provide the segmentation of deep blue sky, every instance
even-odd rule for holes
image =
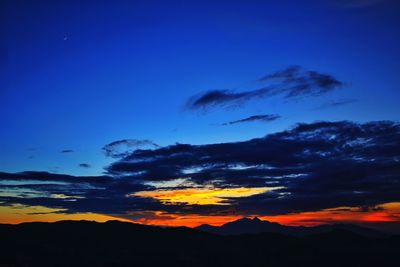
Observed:
[[[280,1],[108,1],[31,1],[1,1],[0,67],[0,171],[14,172],[29,170],[47,171],[80,175],[100,174],[111,159],[106,158],[101,150],[104,145],[116,140],[128,138],[149,139],[162,146],[176,143],[205,144],[249,139],[285,129],[299,122],[312,122],[318,120],[349,120],[361,122],[376,120],[399,120],[400,109],[399,72],[400,68],[399,5],[389,0],[353,0],[344,5],[342,1]],[[205,91],[215,89],[251,90],[257,87],[256,80],[264,75],[294,64],[332,75],[346,84],[340,89],[321,96],[298,99],[285,99],[279,96],[266,99],[257,99],[235,109],[213,109],[206,112],[185,110],[185,103],[192,96]],[[269,123],[258,122],[220,126],[225,122],[244,118],[256,114],[280,114],[283,118]],[[341,100],[356,100],[346,105],[317,108]],[[80,168],[79,163],[91,164],[92,168]],[[74,153],[59,153],[70,148]]]

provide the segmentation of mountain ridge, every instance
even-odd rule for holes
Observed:
[[[240,219],[226,223],[220,226],[214,226],[206,224],[201,225],[194,228],[200,231],[222,235],[239,235],[248,234],[271,233],[277,233],[286,235],[299,237],[329,232],[336,230],[344,230],[368,237],[384,237],[390,234],[373,229],[352,224],[326,224],[315,226],[311,226],[307,227],[303,226],[288,226],[277,223],[259,219],[258,217],[250,218],[245,217]]]
[[[183,266],[199,267],[204,266],[220,267],[259,266],[314,266],[397,266],[400,246],[400,236],[380,237],[372,238],[341,229],[299,237],[276,233],[264,233],[227,236],[209,233],[186,227],[161,227],[117,221],[110,221],[102,223],[91,221],[61,221],[52,223],[37,222],[12,225],[8,224],[0,224],[0,266],[34,266],[43,267],[58,266],[62,267],[73,266]],[[256,221],[243,220],[239,222],[264,224],[263,220]]]

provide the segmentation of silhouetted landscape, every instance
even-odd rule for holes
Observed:
[[[366,237],[382,237],[390,235],[373,229],[372,229],[350,224],[327,224],[313,227],[293,226],[286,226],[279,224],[261,220],[255,216],[253,219],[248,218],[244,218],[224,224],[221,226],[213,226],[205,224],[195,228],[201,231],[222,235],[239,235],[248,234],[271,233],[275,233],[284,235],[301,237],[311,235],[328,233],[334,231],[346,231]]]
[[[398,266],[398,253],[400,249],[400,237],[387,235],[376,236],[376,231],[354,227],[358,233],[353,232],[349,226],[343,228],[331,226],[324,231],[315,229],[300,237],[291,236],[280,233],[265,233],[234,235],[224,235],[212,234],[186,227],[166,228],[113,221],[102,223],[87,221],[61,221],[54,223],[24,223],[17,225],[0,225],[1,246],[0,266]]]

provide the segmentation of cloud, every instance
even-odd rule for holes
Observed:
[[[81,163],[80,162],[79,167],[84,168],[89,168],[92,166],[89,164],[85,163]]]
[[[331,75],[330,74],[320,73],[316,71],[308,71],[299,66],[292,66],[282,70],[278,71],[274,73],[266,75],[259,79],[259,81],[266,82],[275,82],[272,88],[273,94],[284,94],[286,98],[289,98],[299,96],[316,96],[321,95],[338,88],[344,85],[343,83]]]
[[[338,107],[351,104],[356,102],[359,100],[355,99],[340,99],[342,100],[333,101],[323,104],[315,108],[314,109],[314,110],[318,110],[322,109]]]
[[[64,149],[66,150],[62,150],[61,153],[70,153],[75,152],[73,150],[69,149]]]
[[[258,89],[248,91],[238,92],[231,90],[213,90],[202,93],[192,97],[187,101],[186,106],[188,110],[206,109],[212,107],[222,106],[223,107],[235,105],[241,105],[250,100],[257,98],[262,98],[271,97],[277,95],[282,95],[287,98],[302,96],[316,96],[324,94],[343,86],[343,83],[331,75],[317,72],[318,71],[308,71],[299,66],[292,66],[285,69],[264,76],[257,80],[265,85]]]
[[[121,139],[123,140],[118,140],[110,143],[104,146],[102,149],[105,155],[109,157],[116,158],[120,158],[124,157],[130,153],[134,150],[141,148],[154,148],[159,147],[158,145],[153,142],[149,140],[127,139]]]
[[[204,186],[227,187],[268,187],[281,188],[262,194],[243,198],[225,199],[227,203],[244,213],[257,214],[271,214],[283,212],[307,211],[342,206],[364,206],[373,205],[388,201],[398,201],[400,198],[397,193],[400,188],[400,171],[399,167],[400,153],[400,125],[393,122],[373,122],[362,124],[343,121],[341,122],[318,122],[310,124],[300,124],[290,130],[243,142],[203,145],[179,144],[154,150],[139,150],[111,165],[107,170],[114,175],[129,175],[137,181],[151,181],[164,182],[184,178],[193,183]],[[198,212],[205,207],[191,207]]]
[[[136,212],[160,212],[168,214],[199,215],[245,215],[250,214],[269,215],[321,210],[330,208],[347,207],[358,207],[361,212],[375,209],[383,203],[400,202],[400,124],[392,121],[383,121],[360,123],[346,121],[332,122],[323,121],[306,124],[299,124],[288,130],[241,142],[197,145],[179,144],[153,149],[138,149],[119,159],[107,168],[107,176],[79,177],[39,172],[9,173],[0,173],[0,201],[3,205],[24,204],[63,209],[65,213],[88,212],[117,215],[125,218]],[[206,201],[209,195],[213,201]]]
[[[276,120],[280,118],[280,116],[276,114],[266,114],[264,115],[255,115],[242,119],[228,122],[226,123],[221,124],[224,125],[230,125],[239,123],[254,122],[258,121],[263,122],[270,122]]]
[[[0,173],[0,202],[3,205],[11,205],[20,204],[30,206],[42,206],[57,209],[61,209],[63,213],[92,212],[107,214],[118,214],[122,215],[129,210],[140,210],[144,209],[155,210],[151,206],[156,201],[132,197],[126,198],[127,194],[138,191],[149,190],[150,186],[143,185],[122,177],[117,178],[109,176],[74,176],[42,172],[24,172],[22,173]]]
[[[241,104],[245,102],[254,98],[266,96],[269,92],[269,90],[265,88],[256,90],[241,92],[237,92],[230,90],[212,90],[193,97],[188,101],[187,105],[188,109],[198,109],[210,107],[215,106],[222,106],[234,104]]]
[[[62,174],[57,174],[45,172],[26,171],[24,172],[14,173],[10,173],[0,172],[0,184],[5,181],[13,181],[18,184],[23,184],[24,182],[35,181],[43,182],[44,181],[54,182],[58,182],[87,183],[98,182],[103,183],[107,181],[110,177],[102,176],[74,176]]]

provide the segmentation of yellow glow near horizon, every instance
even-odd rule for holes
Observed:
[[[379,208],[384,208],[382,209],[387,210],[391,211],[391,213],[395,214],[400,215],[400,202],[389,202],[376,206]]]
[[[131,221],[107,215],[92,213],[73,213],[75,214],[62,213],[63,209],[57,209],[49,208],[41,206],[30,206],[18,205],[16,204],[11,206],[0,206],[0,223],[11,224],[15,224],[25,222],[35,222],[39,221],[46,222],[53,222],[63,220],[88,220],[92,221],[105,222],[111,220]]]
[[[224,203],[224,198],[230,198],[245,197],[266,192],[277,188],[259,187],[261,188],[249,188],[241,187],[239,188],[193,188],[181,189],[167,190],[145,191],[140,191],[130,195],[133,196],[137,196],[141,197],[152,198],[160,201],[165,204],[173,204],[184,203],[194,205],[228,205],[228,203]]]

